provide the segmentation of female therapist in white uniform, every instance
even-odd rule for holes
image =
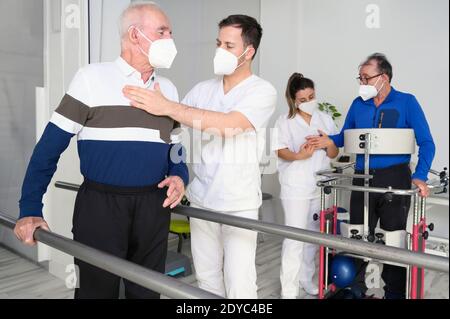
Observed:
[[[307,144],[307,137],[314,135],[330,135],[337,133],[337,128],[331,116],[318,110],[314,82],[295,72],[290,78],[286,92],[286,96],[289,107],[289,113],[280,117],[277,122],[278,136],[275,149],[278,153],[279,160],[279,176],[281,187],[281,192],[280,196],[285,214],[285,225],[299,228],[319,231],[319,224],[313,221],[313,214],[320,212],[320,195],[315,174],[318,171],[329,168],[331,159],[336,158],[339,153],[338,148],[326,149],[317,149]],[[315,271],[315,257],[318,246],[287,239],[283,242],[281,272],[282,298],[289,299],[297,298],[299,294],[299,283],[306,292],[311,295],[318,295],[318,285],[312,281]]]

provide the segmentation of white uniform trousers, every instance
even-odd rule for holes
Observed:
[[[231,299],[257,299],[256,268],[255,262],[257,243],[257,233],[252,231],[192,218],[190,221],[191,233],[191,246],[194,265],[197,280],[200,288],[223,297]],[[258,220],[258,210],[250,210],[252,211],[233,212],[227,213],[234,216]],[[192,207],[204,209],[193,204]]]
[[[284,239],[282,253],[282,258],[280,276],[282,291],[282,297],[287,298],[296,298],[299,294],[299,282],[306,283],[312,281],[316,270],[315,257],[319,246],[288,239]],[[310,199],[288,200],[282,199],[282,203],[285,217],[285,225],[292,227],[316,231],[320,229],[319,221],[314,221],[313,217],[315,213],[320,214],[320,199]]]

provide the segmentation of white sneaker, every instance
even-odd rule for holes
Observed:
[[[318,295],[319,291],[318,286],[316,283],[310,281],[308,282],[300,282],[300,284],[304,291],[308,294],[312,296],[314,296]]]

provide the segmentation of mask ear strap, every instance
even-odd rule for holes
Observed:
[[[153,41],[152,41],[146,36],[145,35],[140,29],[135,26],[130,26],[128,30],[128,32],[133,28],[137,30],[145,39],[151,43],[153,43]],[[138,47],[142,54],[143,54],[148,57],[150,55],[144,51],[139,44]]]
[[[249,50],[249,47],[247,47],[247,49],[243,52],[244,53],[240,55],[242,56],[238,56],[240,57],[237,59],[239,59],[245,55]]]
[[[130,26],[129,31],[131,28],[135,28],[145,39],[151,43],[155,42],[151,40],[140,30],[140,29],[135,26]]]
[[[378,91],[378,93],[381,92],[381,91],[384,87],[385,83],[383,83],[380,89],[376,91]],[[381,75],[380,78],[378,79],[381,79]],[[378,80],[377,83],[378,85]]]
[[[376,83],[375,82],[375,87],[377,85],[382,76],[383,75],[380,75]]]
[[[249,47],[247,47],[247,48],[244,52],[239,58],[238,56],[238,60],[244,56],[249,50]],[[238,66],[236,69],[240,68],[246,61],[243,62],[239,65]]]

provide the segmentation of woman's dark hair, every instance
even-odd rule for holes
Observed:
[[[294,118],[297,112],[297,106],[295,102],[296,98],[296,94],[300,91],[306,89],[311,89],[315,90],[315,85],[313,81],[309,79],[304,77],[303,74],[298,73],[294,73],[289,79],[287,86],[286,92],[286,96],[287,102],[289,106],[289,117],[290,119]]]
[[[232,15],[222,20],[219,24],[219,28],[221,29],[228,26],[231,26],[242,29],[242,38],[245,45],[246,46],[252,45],[255,50],[255,55],[254,53],[253,60],[255,57],[257,52],[260,45],[263,33],[263,30],[261,26],[255,18],[245,15]]]

